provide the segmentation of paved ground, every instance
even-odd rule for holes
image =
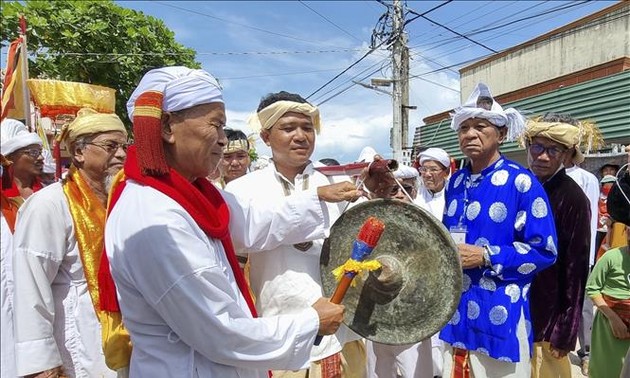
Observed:
[[[575,378],[581,378],[586,377],[581,373],[580,360],[576,353],[575,352],[571,352],[569,356],[572,366],[571,365],[572,371],[572,377]]]

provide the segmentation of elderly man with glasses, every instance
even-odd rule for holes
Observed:
[[[0,140],[1,139],[0,151],[11,164],[10,168],[13,179],[12,186],[3,191],[5,196],[21,203],[31,195],[43,187],[38,177],[43,172],[44,162],[44,158],[42,154],[42,141],[36,133],[32,133],[28,131],[23,123],[14,119],[4,119],[1,124]]]
[[[534,348],[532,364],[532,377],[550,377],[571,378],[571,365],[567,354],[575,348],[581,316],[585,288],[587,276],[591,233],[590,226],[590,212],[588,199],[576,182],[566,174],[563,162],[572,149],[579,144],[580,131],[577,127],[561,122],[530,121],[524,136],[530,169],[543,186],[548,196],[555,222],[558,239],[557,249],[558,253],[556,264],[538,274],[534,279],[530,290]],[[581,154],[572,154],[574,163],[581,163],[584,159]]]
[[[116,377],[117,373],[106,366],[101,343],[101,329],[97,315],[99,298],[97,281],[98,265],[102,254],[108,185],[114,175],[121,169],[126,157],[127,132],[121,120],[115,114],[102,114],[89,109],[81,109],[75,120],[62,131],[61,140],[66,144],[73,163],[65,180],[49,185],[28,200],[20,209],[13,242],[14,252],[14,298],[15,350],[18,376],[35,377]]]

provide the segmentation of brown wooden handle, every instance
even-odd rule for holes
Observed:
[[[330,300],[331,303],[337,304],[341,304],[347,291],[351,284],[353,279],[356,274],[352,273],[352,275],[350,278],[348,273],[344,273],[335,290]]]

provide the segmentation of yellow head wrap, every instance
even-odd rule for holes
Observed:
[[[576,153],[573,159],[574,164],[578,164],[584,161],[584,157],[580,149],[580,128],[567,123],[557,122],[543,122],[533,121],[529,120],[527,126],[527,128],[524,134],[524,142],[528,142],[536,137],[540,137],[549,139],[564,146],[569,149],[575,148]]]
[[[79,136],[105,132],[120,131],[127,137],[127,131],[123,123],[117,115],[110,113],[101,113],[89,108],[83,108],[78,111],[77,116],[72,122],[63,129],[59,139],[68,145],[75,141]]]
[[[311,117],[313,125],[318,134],[320,130],[320,114],[318,108],[307,103],[301,103],[283,100],[275,102],[249,117],[248,122],[249,127],[255,132],[258,132],[263,129],[267,130],[271,128],[285,113],[292,112],[300,113]]]

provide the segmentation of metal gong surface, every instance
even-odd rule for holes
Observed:
[[[385,228],[380,240],[368,259],[375,259],[381,262],[382,269],[356,276],[353,281],[356,285],[349,288],[342,302],[345,306],[344,323],[361,336],[376,342],[393,345],[416,343],[429,337],[438,331],[449,321],[456,309],[460,299],[462,283],[462,270],[456,246],[445,228],[437,219],[421,208],[397,200],[377,199],[359,204],[344,212],[331,228],[330,235],[324,242],[320,262],[324,296],[331,297],[338,283],[331,272],[350,257],[353,242],[366,219],[372,215],[384,222]]]

